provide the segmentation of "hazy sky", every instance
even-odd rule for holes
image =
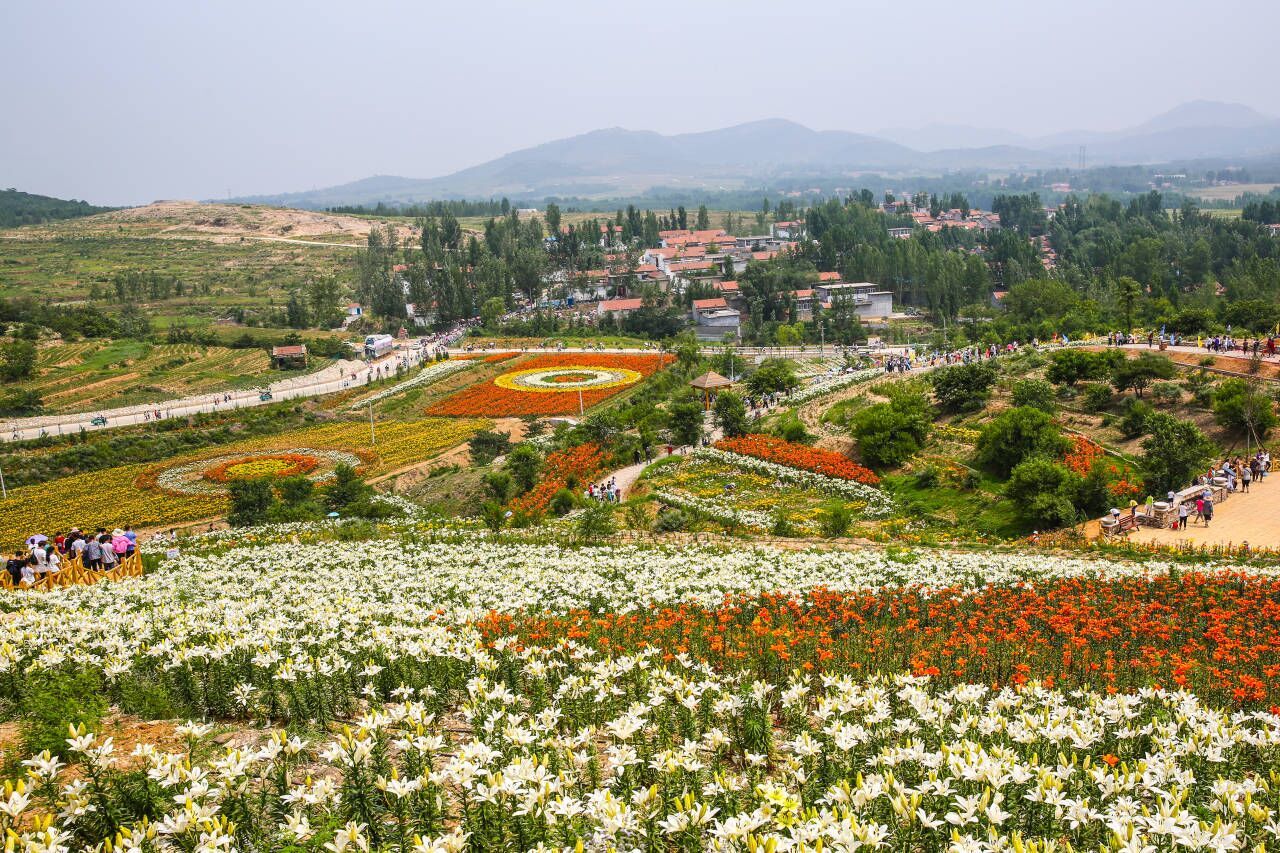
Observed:
[[[617,2],[341,2],[28,2],[9,0],[0,5],[0,186],[111,204],[305,190],[381,173],[432,178],[529,145],[610,125],[681,133],[769,117],[790,118],[814,128],[862,131],[941,122],[1005,128],[1033,135],[1075,128],[1115,130],[1194,98],[1234,101],[1280,116],[1274,57],[1280,24],[1280,0],[966,0],[870,0]]]

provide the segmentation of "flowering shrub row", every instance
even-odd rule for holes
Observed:
[[[414,388],[434,383],[450,375],[474,366],[479,362],[462,359],[450,359],[435,362],[424,367],[413,377],[382,390],[370,396],[348,404],[347,409],[363,407],[371,405]]]
[[[749,456],[794,468],[809,471],[833,478],[854,481],[872,486],[881,482],[875,473],[837,453],[786,440],[766,434],[749,434],[739,437],[722,439],[715,444],[716,448],[733,453]]]
[[[787,401],[793,405],[798,405],[855,385],[867,382],[885,375],[884,371],[879,368],[870,368],[847,373],[843,373],[818,380],[789,396]]]

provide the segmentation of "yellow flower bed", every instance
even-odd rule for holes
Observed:
[[[123,466],[72,476],[47,483],[10,489],[8,499],[0,502],[0,547],[15,549],[30,534],[41,533],[51,536],[74,525],[82,529],[111,528],[129,523],[136,528],[159,527],[219,516],[226,512],[227,500],[219,496],[177,495],[136,488],[135,480],[147,471],[213,456],[239,452],[304,447],[350,451],[372,460],[366,473],[377,474],[429,458],[464,441],[491,422],[481,419],[430,418],[411,422],[390,422],[377,425],[377,445],[370,445],[369,423],[360,421],[342,421],[252,439],[173,458],[162,463]]]

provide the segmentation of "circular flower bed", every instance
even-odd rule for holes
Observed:
[[[347,451],[307,448],[297,448],[288,452],[266,451],[220,455],[174,465],[147,476],[146,481],[137,483],[140,488],[153,487],[167,493],[181,495],[222,496],[228,493],[227,484],[239,480],[255,479],[261,477],[280,478],[297,475],[306,475],[314,482],[320,483],[332,478],[336,465],[347,464],[358,469],[364,464],[360,457]]]
[[[506,389],[522,391],[547,392],[608,389],[634,384],[644,377],[640,372],[626,368],[616,367],[588,367],[572,365],[558,368],[536,368],[513,371],[499,376],[494,380],[495,385]]]
[[[202,475],[204,479],[219,483],[228,483],[233,481],[257,479],[262,477],[283,478],[310,473],[319,466],[320,460],[312,456],[292,453],[278,455],[242,457],[228,460],[203,471]]]

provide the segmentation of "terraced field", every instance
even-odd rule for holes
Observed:
[[[269,357],[263,349],[239,349],[191,344],[153,345],[132,341],[83,342],[42,347],[38,352],[35,377],[19,386],[36,391],[43,398],[47,411],[67,412],[170,399],[174,397],[265,383],[289,375],[279,371],[271,372]]]

